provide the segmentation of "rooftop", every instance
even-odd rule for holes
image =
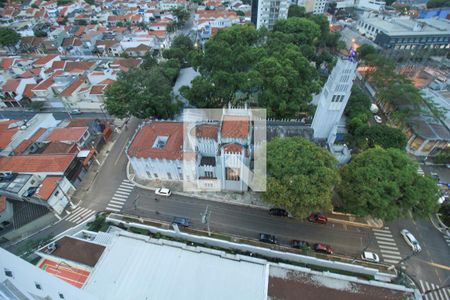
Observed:
[[[82,137],[88,129],[88,127],[72,127],[68,128],[54,128],[51,132],[45,139],[45,141],[65,141],[78,142]]]
[[[363,19],[364,22],[371,24],[375,27],[380,29],[384,32],[389,35],[417,35],[415,36],[427,35],[440,34],[438,35],[446,34],[450,34],[450,21],[443,19],[418,19],[414,20],[400,17],[399,18],[387,19],[384,20],[380,18],[376,17],[372,17]],[[421,29],[416,31],[413,30],[418,23],[423,25]]]
[[[146,125],[141,128],[131,143],[128,149],[128,155],[135,157],[172,160],[191,159],[196,156],[191,153],[183,153],[183,123],[179,122],[153,122]],[[160,139],[164,143],[157,143]],[[164,142],[162,138],[162,137],[164,137]]]
[[[39,173],[39,172],[46,173],[64,173],[75,158],[75,154],[66,154],[62,155],[34,155],[16,156],[0,157],[0,171],[22,172]]]
[[[65,259],[91,267],[95,266],[103,253],[105,249],[105,246],[93,243],[88,242],[75,238],[65,236],[56,242],[56,249],[51,253],[52,255],[60,258]]]
[[[56,188],[58,183],[61,179],[61,177],[59,176],[47,176],[42,182],[38,188],[34,195],[35,196],[43,200],[48,200]]]
[[[223,138],[245,138],[248,136],[249,132],[249,121],[250,121],[248,116],[224,116],[222,124],[221,134]]]

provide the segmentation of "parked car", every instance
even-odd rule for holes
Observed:
[[[10,180],[14,178],[14,174],[11,172],[0,172],[0,180]]]
[[[162,196],[167,196],[165,197],[171,196],[171,193],[170,189],[164,188],[157,188],[159,189],[155,190],[155,194]]]
[[[305,249],[310,247],[308,246],[310,246],[308,242],[300,240],[292,240],[291,242],[291,246],[294,248],[301,249]]]
[[[191,224],[191,220],[189,218],[183,217],[174,217],[172,223],[172,224],[176,224],[180,226],[187,227],[189,227]]]
[[[327,217],[322,214],[318,213],[312,213],[308,218],[309,221],[314,223],[325,224],[327,223]]]
[[[374,115],[374,120],[375,118],[376,123],[381,124],[382,122],[382,118],[380,116],[376,115]]]
[[[439,181],[440,181],[440,179],[439,174],[435,172],[431,172],[430,175],[431,177]]]
[[[331,247],[331,246],[321,243],[317,243],[313,245],[314,252],[315,251],[321,253],[330,254],[330,255],[334,253],[334,251]]]
[[[366,261],[373,262],[380,262],[379,257],[376,253],[365,251],[361,254],[361,259]]]
[[[285,210],[281,208],[271,208],[269,211],[269,215],[278,216],[286,217],[289,216],[288,212]]]
[[[78,109],[74,109],[70,111],[70,114],[73,115],[80,115],[81,113],[82,112]]]
[[[414,252],[420,252],[422,249],[415,237],[406,229],[402,229],[404,230],[401,230],[401,234],[404,239],[409,246],[411,247]]]
[[[259,241],[272,244],[278,244],[278,241],[274,235],[264,233],[260,233]]]

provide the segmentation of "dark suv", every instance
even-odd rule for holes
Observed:
[[[191,224],[191,222],[189,218],[181,217],[174,217],[172,223],[173,224],[177,224],[178,226],[189,227]]]
[[[264,233],[260,233],[259,241],[272,244],[278,244],[278,242],[275,236],[273,235]]]
[[[289,215],[287,211],[281,208],[271,208],[269,211],[269,215],[278,216],[287,217]]]
[[[300,240],[292,240],[291,242],[291,246],[294,248],[301,249],[305,249],[310,247],[308,246],[310,246],[308,242]]]

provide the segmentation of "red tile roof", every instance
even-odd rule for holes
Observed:
[[[67,62],[65,67],[64,71],[69,72],[75,73],[79,72],[83,72],[89,70],[94,64],[95,66],[95,62],[83,61],[79,61],[81,62]]]
[[[42,152],[42,154],[61,154],[74,153],[78,153],[78,150],[76,144],[69,144],[61,142],[50,142]]]
[[[107,78],[109,79],[102,80],[104,81],[99,82],[100,85],[109,85],[115,82],[114,81],[114,80]]]
[[[65,141],[78,142],[88,129],[88,127],[71,127],[69,128],[54,128],[51,132],[45,139],[45,141]]]
[[[6,209],[7,199],[6,201],[6,196],[0,196],[0,213],[4,211]]]
[[[59,56],[56,54],[50,54],[36,60],[34,63],[35,66],[42,66]]]
[[[32,89],[36,87],[38,85],[36,84],[27,84],[25,87],[23,94],[25,96],[29,98],[31,98],[36,95],[32,92]]]
[[[242,146],[238,144],[234,143],[230,144],[226,144],[223,148],[225,152],[238,153],[240,153],[242,150]]]
[[[9,125],[13,123],[18,122],[17,120],[9,120],[7,121],[1,121],[0,124],[0,149],[5,149],[11,142],[12,138],[16,133],[16,132],[20,129],[16,127],[14,128],[8,128]]]
[[[102,95],[104,90],[106,87],[106,85],[93,85],[90,91],[90,94],[95,95]]]
[[[185,153],[183,157],[183,123],[179,122],[154,122],[142,127],[132,142],[128,150],[128,155],[136,157],[142,158],[165,159],[170,160],[195,159],[195,153]],[[166,144],[163,148],[152,148],[158,136],[164,136],[168,137]]]
[[[15,92],[20,83],[20,79],[10,79],[5,82],[5,83],[2,87],[2,91],[5,92]]]
[[[47,176],[42,182],[34,195],[35,196],[43,200],[48,200],[56,188],[57,187],[57,183],[61,180],[62,176]]]
[[[39,75],[41,71],[41,69],[37,68],[32,69],[28,70],[20,75],[20,78],[30,78],[34,76]]]
[[[58,70],[51,76],[45,80],[41,81],[38,85],[33,88],[32,87],[32,91],[41,90],[47,90],[54,82],[54,78],[63,73],[63,72]]]
[[[63,90],[60,94],[61,97],[66,97],[71,96],[73,92],[74,92],[84,83],[87,78],[88,77],[82,76],[80,76],[71,83],[67,88]]]
[[[67,61],[55,61],[50,68],[45,71],[45,73],[50,73],[56,70],[63,70],[65,66],[66,62]]]
[[[23,153],[34,141],[30,139],[25,139],[14,149],[14,153],[15,155],[19,155]]]
[[[210,139],[214,139],[216,142],[218,138],[218,131],[219,127],[218,125],[208,124],[202,124],[195,126],[191,131],[191,135],[194,134],[194,130],[195,132],[195,136],[198,137]]]
[[[222,134],[222,137],[235,138],[245,138],[248,136],[249,130],[249,117],[243,116],[225,116],[223,119],[221,134]]]
[[[39,128],[30,138],[30,140],[36,141],[44,132],[46,132],[47,129],[45,128]]]
[[[15,59],[13,58],[3,58],[1,62],[1,69],[6,70],[10,68],[13,64]]]
[[[35,155],[13,156],[4,157],[0,158],[0,171],[22,172],[24,173],[28,172],[35,173],[33,172],[52,173],[64,173],[75,158],[76,154],[52,155],[39,155]]]

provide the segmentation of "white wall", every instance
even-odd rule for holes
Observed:
[[[98,299],[90,294],[67,283],[54,276],[51,275],[5,250],[0,247],[0,282],[9,281],[20,291],[31,299],[35,299],[36,297],[52,299],[62,299],[60,295],[61,293],[65,300],[77,300],[81,299],[86,300],[93,300]],[[5,271],[12,271],[12,277],[6,276]],[[36,284],[40,284],[40,289],[36,288]],[[0,290],[0,298],[4,296]],[[5,296],[6,300],[9,297]],[[30,296],[35,295],[35,297]]]

